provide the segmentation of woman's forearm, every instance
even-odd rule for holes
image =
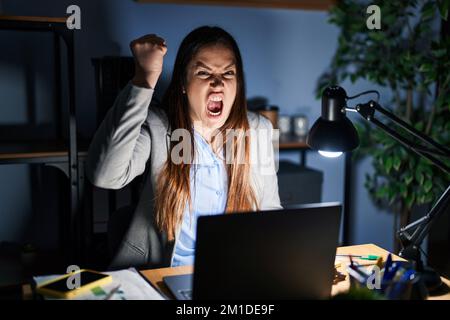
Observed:
[[[120,93],[113,106],[108,112],[105,118],[95,134],[90,146],[87,160],[86,171],[87,176],[94,185],[102,188],[115,189],[120,189],[130,182],[137,176],[143,173],[145,169],[145,164],[150,154],[151,143],[149,131],[146,122],[149,107],[153,94],[153,89],[142,88],[129,83]]]

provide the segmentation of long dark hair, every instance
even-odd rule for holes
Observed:
[[[178,50],[170,83],[163,97],[161,106],[165,109],[171,130],[181,128],[190,131],[192,158],[194,153],[194,134],[190,117],[188,100],[183,91],[187,83],[187,67],[199,50],[207,46],[221,44],[228,48],[234,53],[236,69],[236,77],[237,81],[236,96],[229,115],[223,126],[219,129],[223,137],[227,136],[226,129],[244,129],[239,132],[246,132],[249,128],[245,91],[246,93],[242,60],[237,43],[229,33],[219,27],[202,26],[189,33],[182,42]],[[171,143],[168,158],[158,178],[158,186],[156,196],[156,215],[157,223],[161,230],[167,232],[169,240],[173,240],[176,228],[182,221],[184,211],[187,203],[191,209],[190,180],[190,163],[184,163],[176,164],[169,158],[175,143]],[[249,211],[256,209],[258,205],[250,180],[250,137],[242,133],[241,137],[234,137],[231,142],[233,155],[242,155],[245,163],[238,162],[240,156],[235,156],[232,162],[226,165],[228,177],[228,195],[226,212]]]

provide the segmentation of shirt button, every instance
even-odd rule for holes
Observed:
[[[219,191],[216,191],[216,194],[219,196],[223,193]]]
[[[218,163],[215,159],[214,161],[214,165],[217,166],[218,164]]]

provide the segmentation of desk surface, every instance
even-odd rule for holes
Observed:
[[[162,280],[164,276],[187,274],[193,272],[193,266],[182,266],[180,267],[168,268],[141,270],[141,273],[157,288],[163,293],[168,296],[171,296],[167,288],[164,284]],[[373,244],[364,244],[366,245],[361,245],[342,247],[337,248],[337,254],[342,254],[363,255],[370,254],[382,256],[385,261],[389,252]],[[348,275],[345,280],[338,283],[332,286],[332,295],[345,292],[349,289],[350,284]],[[450,300],[450,290],[446,289],[442,294],[430,297],[428,299],[439,300]],[[344,264],[340,267],[338,267],[338,271],[346,274]],[[450,282],[448,279],[442,278],[443,282],[450,288]],[[394,256],[394,260],[404,260],[397,256]],[[368,264],[373,264],[373,262],[367,261]],[[364,263],[358,260],[362,265]]]

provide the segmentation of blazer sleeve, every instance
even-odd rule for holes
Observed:
[[[271,122],[266,118],[260,115],[260,126],[266,134],[261,135],[263,147],[259,151],[263,153],[259,155],[260,159],[260,175],[262,179],[262,195],[260,203],[260,210],[269,210],[282,209],[279,196],[277,172],[278,170],[278,130],[274,130]]]
[[[98,187],[109,189],[120,189],[129,183],[137,176],[144,172],[146,163],[150,155],[151,147],[150,131],[146,120],[149,112],[149,107],[154,91],[153,89],[141,88],[128,83],[126,87],[122,90],[116,99],[114,105],[107,113],[103,121],[94,136],[89,148],[86,166],[86,174],[91,183]]]

